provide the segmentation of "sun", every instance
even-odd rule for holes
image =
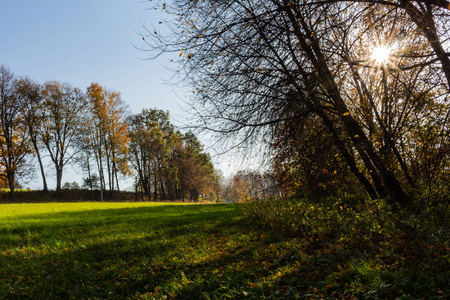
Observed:
[[[385,46],[378,46],[373,49],[370,58],[371,56],[371,59],[380,64],[384,64],[388,62],[390,57],[390,49]]]

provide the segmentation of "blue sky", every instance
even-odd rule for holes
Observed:
[[[49,80],[55,80],[69,83],[84,90],[92,82],[96,82],[110,89],[119,91],[135,114],[145,108],[157,108],[171,111],[174,123],[179,123],[182,112],[177,104],[178,98],[171,87],[163,82],[171,76],[165,67],[168,61],[167,57],[155,60],[145,60],[149,54],[138,50],[134,46],[145,46],[138,33],[144,31],[141,22],[150,28],[159,21],[157,13],[148,9],[151,2],[138,0],[92,0],[62,1],[50,0],[34,1],[16,0],[12,1],[0,0],[0,63],[10,68],[16,76],[28,76],[42,83]]]

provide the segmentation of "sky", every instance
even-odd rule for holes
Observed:
[[[177,96],[170,85],[163,84],[171,75],[166,69],[167,59],[147,60],[149,54],[135,48],[145,46],[139,33],[145,32],[141,22],[150,28],[158,21],[157,15],[147,9],[151,6],[148,1],[134,0],[92,0],[62,1],[50,0],[34,1],[16,0],[12,1],[0,0],[0,62],[11,69],[17,76],[28,76],[40,82],[51,80],[69,83],[84,90],[94,81],[108,88],[121,92],[122,97],[135,114],[145,108],[155,107],[169,111],[173,114],[181,114],[177,102]]]
[[[6,66],[17,76],[27,76],[41,83],[52,80],[69,83],[73,86],[85,90],[92,82],[96,82],[109,89],[120,92],[123,100],[128,104],[132,113],[137,113],[146,108],[156,108],[170,111],[173,124],[180,126],[185,123],[187,116],[181,108],[183,96],[177,88],[167,83],[172,74],[168,69],[170,57],[166,56],[149,61],[149,53],[136,48],[146,47],[139,33],[145,33],[145,27],[151,29],[157,26],[161,18],[156,11],[150,9],[150,2],[139,0],[79,0],[75,1],[45,0],[38,1],[26,0],[0,0],[0,63]],[[78,174],[69,167],[65,171],[63,182],[76,180],[80,184],[82,174]],[[218,158],[213,158],[217,167],[223,170],[226,176],[231,175],[227,162],[223,162]],[[38,180],[33,184],[37,188],[39,184]]]

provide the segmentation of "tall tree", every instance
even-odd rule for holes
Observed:
[[[55,167],[56,173],[56,191],[61,190],[61,185],[64,166],[71,162],[77,152],[73,146],[79,137],[80,131],[80,121],[85,112],[86,104],[86,96],[77,88],[73,88],[68,84],[64,84],[54,81],[45,83],[43,90],[43,95],[44,99],[42,105],[41,118],[46,121],[42,123],[42,139],[45,146]]]
[[[401,12],[393,8],[354,1],[334,1],[268,0],[255,2],[238,0],[228,1],[175,1],[162,5],[161,9],[177,17],[169,26],[169,35],[149,31],[145,39],[156,53],[171,51],[179,54],[179,75],[194,87],[194,108],[201,118],[199,127],[215,132],[224,137],[233,135],[253,144],[262,137],[270,137],[279,124],[289,125],[290,120],[306,118],[313,114],[328,133],[334,145],[355,177],[372,197],[389,197],[392,201],[405,206],[412,202],[404,190],[404,178],[411,187],[415,185],[402,136],[415,109],[424,114],[422,101],[434,94],[434,104],[442,103],[449,91],[426,78],[438,78],[445,74],[445,68],[436,69],[432,60],[417,65],[416,59],[427,55],[415,50],[430,49],[430,44],[418,36],[405,11]],[[389,57],[396,59],[394,64],[371,55],[385,44],[394,46],[396,38],[399,46],[397,52]],[[440,120],[448,122],[446,115],[439,115]],[[379,26],[381,18],[384,26]]]
[[[177,137],[174,131],[174,126],[171,124],[170,119],[169,112],[157,109],[144,109],[141,114],[148,126],[153,127],[159,131],[161,135],[160,137],[154,145],[154,171],[153,169],[154,177],[154,188],[155,198],[159,189],[161,199],[166,200],[169,193],[167,192],[172,191],[170,181],[174,171],[170,164],[170,160]]]
[[[183,201],[188,194],[190,201],[197,201],[200,195],[208,193],[214,189],[215,175],[215,171],[209,155],[204,152],[204,147],[195,135],[189,130],[186,134],[180,134],[181,140],[176,156],[175,164],[178,171],[179,183]]]
[[[9,69],[0,64],[0,154],[0,175],[7,179],[10,190],[10,197],[14,198],[15,195],[14,190],[16,183],[16,177],[23,167],[25,163],[26,155],[32,151],[29,145],[29,137],[26,129],[23,123],[23,113],[25,106],[24,98],[18,96],[17,91],[17,83],[14,79],[14,75]]]
[[[143,190],[150,200],[152,196],[151,192],[153,189],[153,198],[156,202],[157,197],[159,173],[161,173],[159,162],[159,158],[162,154],[160,153],[164,142],[164,137],[166,134],[162,129],[159,123],[151,120],[148,116],[148,111],[144,110],[141,114],[133,115],[128,118],[129,134],[130,141],[129,150],[129,159],[136,173],[136,185]]]
[[[238,171],[233,177],[227,184],[225,191],[225,196],[228,201],[235,202],[240,202],[240,203],[252,201],[262,198],[262,178],[260,174],[256,172],[252,171]]]
[[[90,135],[91,147],[93,148],[97,162],[97,165],[100,177],[101,189],[106,190],[106,178],[104,168],[106,164],[106,169],[109,191],[109,196],[112,197],[115,188],[119,189],[118,173],[127,174],[129,171],[125,160],[128,140],[127,133],[127,126],[124,121],[126,107],[118,92],[109,91],[97,83],[92,83],[87,90],[87,96],[89,100],[90,125],[88,135]]]
[[[17,97],[22,98],[24,103],[23,122],[26,128],[39,165],[40,170],[43,183],[43,190],[45,194],[48,190],[48,189],[45,171],[41,153],[42,143],[42,139],[41,128],[43,120],[40,111],[42,103],[42,86],[29,78],[21,78],[16,83],[16,89]]]

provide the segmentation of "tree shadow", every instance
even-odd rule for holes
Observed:
[[[21,218],[24,224],[13,231],[19,238],[15,242],[2,241],[3,237],[9,233],[4,227],[0,231],[0,243],[5,254],[0,257],[0,298],[68,299],[73,298],[110,298],[117,299],[138,297],[191,299],[231,297],[236,299],[317,297],[342,298],[355,294],[364,297],[344,284],[373,278],[388,281],[389,274],[372,266],[366,267],[367,271],[362,270],[367,257],[378,255],[377,251],[351,242],[345,244],[336,239],[295,238],[266,233],[254,227],[249,228],[237,214],[235,206],[187,206],[170,205],[166,206],[59,213],[49,215],[35,214]],[[396,279],[406,278],[414,267],[404,267]],[[392,288],[387,292],[380,289],[379,296],[402,294]],[[20,249],[30,239],[31,246]]]

